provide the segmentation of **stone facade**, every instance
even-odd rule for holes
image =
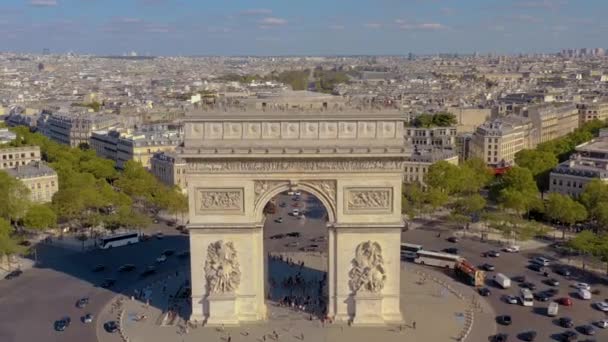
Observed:
[[[303,190],[317,197],[327,210],[329,235],[328,298],[327,315],[339,321],[351,321],[355,324],[384,324],[403,321],[399,306],[400,238],[404,224],[401,213],[402,172],[406,155],[403,138],[403,117],[399,115],[376,113],[369,115],[342,113],[275,115],[268,113],[253,115],[249,113],[204,114],[185,118],[185,146],[180,151],[187,164],[187,177],[190,211],[189,219],[192,283],[192,319],[214,324],[236,324],[266,319],[266,267],[263,243],[264,207],[275,195],[288,190]],[[238,261],[238,282],[236,273],[220,287],[209,264],[210,255],[209,248],[219,241],[232,244],[226,251]],[[374,260],[361,259],[362,252],[374,250]],[[373,270],[371,278],[362,277],[369,262]],[[353,272],[359,274],[357,291],[352,288]],[[359,271],[352,271],[353,259],[359,254]]]
[[[15,168],[19,166],[24,166],[29,164],[32,162],[41,160],[40,152],[40,148],[37,146],[26,146],[22,147],[0,148],[0,169]]]
[[[30,191],[30,198],[32,201],[42,203],[51,202],[53,196],[58,190],[58,177],[55,171],[44,163],[39,161],[35,161],[23,166],[19,166],[15,168],[6,170],[10,175],[20,180]]]

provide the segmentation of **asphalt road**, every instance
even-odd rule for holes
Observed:
[[[536,341],[556,341],[557,335],[566,330],[555,323],[558,317],[569,317],[573,319],[576,327],[594,322],[608,316],[593,307],[592,303],[608,298],[608,286],[596,277],[574,269],[573,276],[567,279],[551,271],[549,276],[558,280],[561,284],[556,288],[560,291],[554,298],[571,297],[573,301],[573,306],[569,307],[560,306],[558,316],[554,318],[546,316],[546,308],[550,302],[540,302],[535,300],[534,307],[525,307],[518,304],[508,304],[503,300],[503,296],[509,294],[518,296],[520,288],[518,283],[512,282],[511,289],[502,289],[496,286],[491,279],[495,273],[502,273],[510,277],[522,275],[535,284],[538,288],[532,292],[543,291],[551,287],[542,282],[546,279],[543,274],[527,269],[528,261],[531,257],[542,255],[551,256],[551,252],[547,249],[514,253],[501,252],[498,258],[483,257],[482,253],[491,250],[499,250],[497,246],[462,238],[458,243],[450,243],[445,239],[450,235],[445,231],[439,239],[436,230],[416,230],[405,232],[403,236],[403,241],[422,245],[427,250],[440,250],[450,247],[455,247],[459,249],[459,253],[475,265],[490,263],[496,267],[495,272],[487,272],[486,286],[492,291],[490,297],[480,297],[487,299],[498,315],[510,315],[513,321],[513,325],[507,326],[498,325],[500,333],[507,333],[510,340],[518,340],[517,336],[523,332],[533,330],[538,333]],[[600,295],[592,296],[592,300],[582,300],[577,297],[572,284],[579,281],[588,282],[593,290],[600,290]],[[596,334],[593,338],[598,341],[608,341],[608,329],[596,328]],[[587,337],[579,333],[579,342]]]
[[[118,293],[132,294],[132,288],[146,281],[138,275],[145,266],[156,264],[155,259],[166,249],[172,249],[178,252],[189,249],[188,237],[177,232],[174,227],[169,227],[161,223],[150,226],[146,233],[152,234],[161,231],[166,235],[162,240],[154,238],[134,245],[105,250],[96,250],[84,252],[70,250],[45,244],[37,245],[38,265],[34,268],[26,271],[19,277],[10,281],[0,280],[0,342],[67,341],[97,341],[96,334],[97,317],[92,323],[86,324],[80,322],[80,317],[87,313],[97,314],[108,301]],[[299,201],[294,201],[293,196],[279,195],[276,199],[277,205],[285,201],[285,207],[278,207],[277,214],[268,216],[264,231],[266,245],[265,251],[294,251],[311,244],[316,244],[318,250],[326,250],[326,242],[312,242],[311,239],[328,234],[322,221],[326,212],[314,197],[303,194]],[[179,260],[173,255],[164,263],[157,266],[160,274],[187,267],[189,259]],[[53,325],[55,321],[67,315],[73,322],[64,332],[56,332]],[[118,281],[115,286],[108,290],[97,286],[106,278],[114,278]],[[297,202],[300,210],[305,212],[306,218],[298,219],[288,214]],[[135,264],[138,269],[132,272],[119,274],[116,270],[127,263]],[[301,236],[297,238],[287,237],[280,239],[269,239],[271,235],[288,233],[289,232],[300,232]],[[90,297],[90,304],[84,309],[75,308],[76,301],[83,297]],[[91,271],[96,264],[103,264],[107,267],[106,271],[95,273]],[[279,217],[283,217],[283,223],[274,222]],[[288,248],[290,242],[298,242]]]
[[[173,249],[177,252],[189,249],[187,236],[174,233],[161,240],[153,239],[133,245],[107,250],[96,250],[83,253],[43,244],[37,247],[39,264],[34,268],[26,271],[19,277],[9,281],[0,279],[0,342],[63,341],[96,341],[95,327],[97,323],[84,324],[80,322],[80,317],[87,313],[96,314],[116,294],[131,288],[139,279],[140,270],[147,266],[155,263],[155,259],[166,249]],[[175,255],[159,267],[159,272],[170,271],[189,261],[178,261]],[[72,324],[63,332],[56,332],[53,326],[54,322],[64,316],[70,316]],[[104,278],[117,278],[116,286],[110,290],[97,287]],[[135,264],[139,269],[130,273],[118,274],[117,268],[126,263]],[[76,301],[83,297],[90,297],[90,303],[85,309],[75,308]],[[97,264],[104,264],[107,268],[105,272],[94,273],[90,270]],[[163,230],[168,233],[174,228],[164,228],[156,224],[152,231]]]

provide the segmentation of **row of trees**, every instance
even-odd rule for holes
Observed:
[[[0,200],[0,216],[17,226],[32,229],[45,229],[54,226],[58,223],[75,228],[91,228],[102,225],[110,229],[126,228],[133,229],[145,229],[150,223],[149,212],[164,210],[176,215],[187,212],[187,198],[176,188],[168,187],[157,180],[141,164],[131,161],[127,162],[122,172],[117,172],[113,161],[97,157],[94,151],[68,147],[54,142],[39,134],[31,133],[25,126],[13,129],[18,135],[12,146],[35,145],[40,146],[43,159],[59,174],[59,189],[50,205],[32,203],[28,200],[29,190],[5,173],[0,173],[0,191],[6,200]]]
[[[432,127],[444,127],[453,126],[457,124],[457,120],[455,115],[450,113],[444,112],[432,114],[422,114],[416,117],[411,123],[412,126],[417,127],[423,127],[427,128]]]
[[[606,271],[608,275],[608,234],[601,234],[599,235],[590,231],[583,231],[570,240],[568,242],[568,247],[579,252],[585,256],[592,256],[600,260],[605,263],[607,267]],[[583,270],[585,267],[585,258],[583,258]]]
[[[543,193],[549,189],[549,173],[560,162],[567,160],[574,151],[576,146],[588,141],[597,136],[600,129],[608,127],[606,122],[598,120],[594,120],[585,124],[563,137],[539,144],[536,149],[526,149],[519,152],[515,155],[515,162],[518,166],[529,169],[532,173],[539,188]]]

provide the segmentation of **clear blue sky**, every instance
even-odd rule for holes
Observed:
[[[606,47],[608,0],[235,0],[0,0],[0,51],[41,52],[45,47],[54,52],[74,51],[78,53],[117,54],[133,51],[143,54],[162,55],[196,55],[393,54],[451,52],[487,52],[508,53],[557,51],[562,48],[585,47]]]

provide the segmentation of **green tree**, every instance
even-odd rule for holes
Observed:
[[[537,186],[533,178],[531,171],[525,168],[517,167],[513,167],[504,174],[501,180],[495,187],[494,192],[498,194],[497,199],[502,208],[515,211],[519,215],[527,214],[532,209],[542,207]]]
[[[29,198],[30,190],[20,181],[14,178],[4,171],[0,169],[0,217],[14,222],[17,221],[23,217],[31,203]]]
[[[49,206],[45,204],[33,204],[28,210],[23,220],[23,224],[28,228],[30,228],[38,230],[42,230],[50,228],[56,225],[57,221],[57,216],[53,210]]]
[[[425,179],[425,183],[431,187],[439,190],[448,194],[454,193],[460,190],[462,186],[461,182],[462,178],[461,170],[458,166],[442,160],[433,164],[428,168],[428,172]]]
[[[599,240],[597,235],[592,232],[588,230],[586,230],[579,233],[573,238],[568,241],[568,246],[573,249],[585,255],[590,255],[595,253]],[[583,268],[584,270],[586,265],[585,260],[583,256]]]
[[[558,163],[558,157],[552,153],[547,151],[533,150],[525,149],[515,154],[515,162],[518,166],[529,169],[532,173],[536,181],[539,188],[543,191],[547,191],[549,187],[549,173]]]
[[[551,193],[547,198],[545,205],[545,214],[551,219],[557,221],[571,229],[571,227],[576,223],[585,220],[587,217],[587,211],[583,205],[573,200],[571,197],[556,193]],[[562,230],[563,234],[561,238],[565,238],[565,230]]]
[[[11,267],[10,259],[13,255],[25,252],[27,249],[19,245],[17,240],[13,236],[13,230],[8,220],[0,218],[0,260],[6,260],[9,271]]]
[[[408,216],[412,219],[419,215],[422,212],[424,204],[424,192],[420,184],[416,183],[411,184],[407,183],[403,185],[402,212],[409,215]]]
[[[491,170],[481,158],[472,158],[467,160],[460,166],[461,180],[460,191],[465,194],[476,193],[480,190],[488,185],[493,180],[493,174]]]

